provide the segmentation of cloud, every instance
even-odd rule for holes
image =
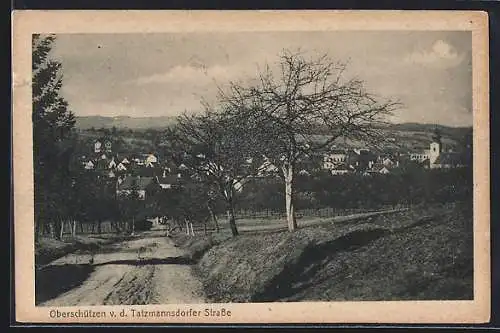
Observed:
[[[437,40],[432,46],[431,50],[418,51],[408,54],[405,59],[405,62],[414,64],[431,65],[441,65],[449,67],[454,67],[461,63],[464,58],[464,54],[459,54],[453,46],[443,40]]]
[[[141,77],[127,81],[124,83],[129,84],[143,85],[163,83],[174,83],[179,84],[188,83],[192,83],[196,85],[203,85],[214,81],[221,82],[234,79],[244,74],[244,68],[235,65],[229,66],[216,65],[208,67],[200,63],[190,65],[181,65],[175,66],[165,72]]]

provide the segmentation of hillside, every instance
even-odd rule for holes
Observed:
[[[326,223],[322,226],[300,228],[296,233],[280,232],[261,233],[257,235],[243,234],[237,238],[227,239],[212,247],[202,255],[196,270],[204,284],[207,296],[214,302],[243,302],[314,301],[404,300],[473,299],[472,211],[469,205],[452,205],[416,208],[410,211],[345,223]],[[200,253],[200,243],[191,241],[186,244],[180,240],[179,245]]]
[[[175,117],[164,116],[162,117],[133,117],[125,116],[115,117],[93,116],[84,116],[82,117],[76,117],[76,127],[83,130],[94,128],[96,129],[101,128],[110,128],[115,127],[119,129],[137,129],[160,128],[171,126],[175,121]]]
[[[471,133],[472,127],[450,127],[441,125],[437,125],[413,123],[390,124],[382,129],[385,133],[385,137],[390,141],[383,146],[386,148],[392,148],[401,151],[410,151],[427,149],[432,137],[434,131],[437,127],[442,135],[442,139],[445,149],[460,149],[461,143],[467,133]],[[127,116],[115,117],[92,116],[76,117],[76,126],[83,134],[92,136],[99,135],[98,133],[91,134],[91,129],[110,129],[114,127],[118,130],[135,131],[139,131],[134,134],[122,132],[121,137],[125,139],[135,140],[142,139],[142,141],[146,140],[144,149],[151,149],[151,142],[152,137],[141,136],[139,132],[150,130],[154,131],[163,129],[174,125],[176,121],[176,117],[131,117]],[[343,138],[339,138],[333,143],[339,148],[360,148],[365,147],[365,143]],[[328,136],[327,132],[323,131],[318,131],[318,135],[314,135],[314,140],[320,141],[325,140]],[[138,142],[139,146],[142,144]]]

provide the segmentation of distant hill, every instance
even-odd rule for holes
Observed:
[[[417,123],[401,123],[397,124],[391,124],[381,128],[390,142],[386,147],[412,151],[419,151],[427,148],[432,139],[432,134],[437,127],[441,133],[443,146],[454,149],[460,146],[460,143],[467,133],[471,133],[472,127],[452,127],[440,125]],[[159,130],[172,126],[176,123],[176,117],[136,117],[122,116],[118,117],[87,116],[85,117],[76,117],[76,127],[90,135],[90,129],[110,129],[114,127],[119,130],[127,129],[140,132],[148,129]],[[356,147],[361,148],[367,145],[362,142],[340,137],[334,143],[337,148],[351,148]],[[142,134],[130,134],[128,139],[134,141],[136,145],[143,146],[145,142],[139,143],[137,139],[145,140],[150,143],[151,138],[142,136]],[[328,136],[328,131],[319,129],[317,137],[320,141]]]
[[[76,117],[76,127],[83,130],[94,128],[96,129],[103,128],[110,128],[115,127],[118,129],[136,129],[159,128],[169,127],[176,122],[175,117],[164,116],[160,117],[139,117],[121,116],[115,117],[93,116],[82,116],[80,117]]]
[[[76,118],[76,127],[80,129],[101,128],[111,128],[114,126],[117,128],[141,129],[154,128],[160,128],[173,125],[176,121],[176,117],[170,116],[148,117],[141,117],[119,116],[115,117],[95,116],[81,116]],[[432,132],[436,127],[444,133],[461,133],[471,128],[472,127],[451,127],[442,125],[438,125],[418,123],[399,123],[397,124],[392,124],[387,127],[387,130],[409,132]]]
[[[453,135],[451,134],[461,134],[471,129],[473,126],[465,127],[454,127],[434,124],[414,123],[400,123],[394,124],[389,125],[389,129],[395,131],[418,132],[432,132],[437,128],[441,133]]]

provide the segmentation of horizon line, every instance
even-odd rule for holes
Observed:
[[[181,115],[166,115],[150,116],[146,115],[142,116],[126,115],[118,115],[114,116],[110,115],[102,115],[96,114],[84,115],[80,115],[74,114],[75,118],[93,117],[112,118],[131,118],[135,119],[146,118],[176,118]],[[390,125],[416,124],[422,125],[426,125],[443,126],[453,128],[466,128],[473,127],[473,124],[467,125],[451,125],[433,122],[429,122],[407,121],[398,122],[392,121],[386,122]]]

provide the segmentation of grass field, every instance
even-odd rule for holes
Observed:
[[[280,230],[261,231],[257,233],[244,232],[234,239],[225,232],[207,237],[190,238],[183,235],[176,236],[178,246],[190,249],[193,259],[199,259],[195,269],[204,284],[206,294],[214,302],[238,302],[348,300],[408,300],[473,299],[472,209],[470,205],[456,204],[452,205],[415,208],[411,210],[350,220],[339,220],[305,226],[293,233]]]

